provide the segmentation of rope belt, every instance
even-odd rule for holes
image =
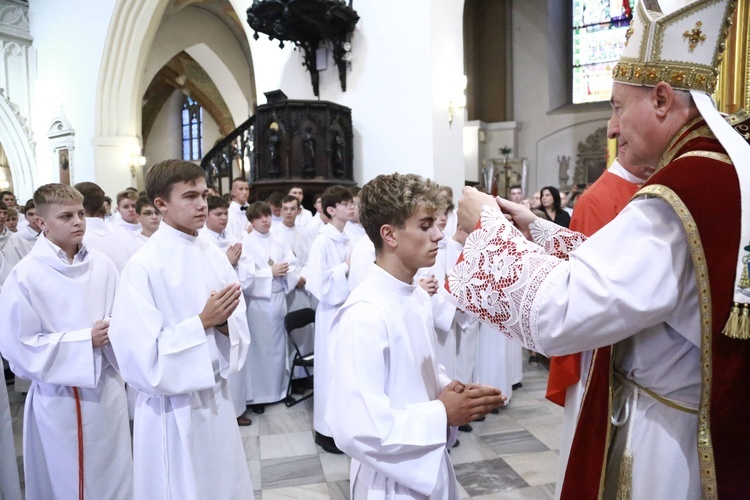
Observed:
[[[615,379],[623,385],[635,390],[659,402],[679,411],[697,415],[698,413],[698,405],[681,401],[675,399],[660,395],[649,389],[642,386],[636,382],[631,380],[616,372],[614,374]]]
[[[79,500],[84,500],[84,454],[83,431],[82,416],[81,403],[78,388],[73,386],[73,390],[75,401],[77,422],[78,452],[78,467],[79,471],[78,476]]]

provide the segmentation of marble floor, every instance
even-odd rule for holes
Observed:
[[[460,445],[450,451],[463,499],[545,499],[554,497],[554,485],[557,466],[562,409],[544,399],[547,377],[546,369],[525,364],[522,389],[514,391],[511,403],[496,415],[488,414],[485,421],[472,423],[473,432],[459,432]],[[298,405],[288,409],[283,404],[269,405],[263,415],[248,414],[253,420],[252,426],[240,428],[255,492],[255,498],[265,500],[298,499],[304,500],[349,499],[349,459],[344,455],[333,455],[325,452],[314,443],[312,431],[312,398]],[[9,392],[19,466],[22,470],[21,444],[23,409],[23,397],[14,391],[10,385]]]

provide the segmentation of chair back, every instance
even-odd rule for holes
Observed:
[[[315,310],[311,308],[305,308],[287,313],[284,319],[284,326],[287,333],[291,333],[293,330],[304,327],[315,322]]]

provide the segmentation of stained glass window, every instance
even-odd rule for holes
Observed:
[[[182,131],[183,159],[188,161],[199,160],[202,158],[202,109],[200,105],[188,95],[184,97],[181,115]]]
[[[572,100],[574,104],[606,101],[610,99],[612,81],[611,72],[618,59],[624,45],[626,31],[630,20],[635,0],[573,0],[572,47],[573,47]]]

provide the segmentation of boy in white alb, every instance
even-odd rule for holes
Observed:
[[[135,242],[135,250],[140,249],[158,229],[161,222],[161,215],[147,196],[140,196],[136,201],[135,208],[138,220],[141,230],[134,238]]]
[[[240,243],[242,239],[247,232],[249,225],[245,212],[248,206],[249,190],[249,184],[243,177],[234,178],[231,185],[231,195],[232,199],[228,211],[228,217],[227,234]]]
[[[84,195],[83,204],[86,214],[86,232],[84,236],[84,243],[87,247],[98,250],[111,259],[120,274],[136,248],[133,236],[129,231],[108,224],[104,219],[104,202],[105,194],[101,187],[92,182],[81,182],[74,186]],[[124,212],[129,211],[130,198],[124,197],[122,203]],[[129,191],[125,193],[133,193]]]
[[[253,489],[226,379],[244,363],[250,340],[244,311],[245,307],[235,272],[222,251],[197,236],[197,231],[205,224],[207,187],[201,166],[179,160],[168,160],[151,167],[146,178],[147,194],[164,218],[160,228],[130,260],[123,272],[112,315],[110,334],[124,380],[138,390],[134,422],[133,450],[136,499],[224,499],[253,498]]]
[[[360,187],[352,187],[350,190],[352,194],[353,211],[352,216],[345,226],[344,231],[349,238],[352,244],[352,247],[356,246],[359,241],[364,237],[366,237],[365,230],[360,222],[359,209],[359,197]]]
[[[33,381],[26,399],[24,415],[24,472],[27,498],[133,498],[131,447],[124,384],[117,372],[117,363],[108,338],[108,317],[111,312],[119,274],[111,261],[102,254],[82,245],[86,222],[82,195],[70,185],[49,184],[38,188],[34,195],[38,222],[43,232],[30,253],[15,266],[4,284],[0,298],[0,350],[10,363],[14,372]]]
[[[199,230],[199,237],[216,246],[226,255],[228,260],[237,273],[240,283],[246,282],[248,273],[242,271],[243,267],[238,265],[242,252],[242,243],[234,240],[227,232],[229,203],[221,197],[210,195],[207,198],[207,216],[205,226]],[[246,362],[237,373],[229,375],[228,383],[232,401],[234,405],[238,425],[247,426],[252,424],[252,420],[245,416],[247,408],[248,393],[247,372],[248,363]]]
[[[282,223],[271,228],[271,233],[280,236],[292,250],[295,256],[296,266],[300,271],[297,286],[287,294],[288,312],[309,308],[315,309],[316,305],[312,296],[305,288],[306,280],[304,276],[304,269],[312,241],[306,228],[297,227],[298,214],[302,208],[298,198],[292,195],[288,195],[282,199]],[[314,347],[314,329],[312,324],[293,331],[294,339],[302,353],[312,352]],[[306,377],[306,372],[302,367],[298,367],[294,377]],[[290,364],[295,353],[290,348]],[[290,192],[297,190],[301,192],[301,188],[293,188]]]
[[[332,438],[325,419],[325,414],[330,382],[329,378],[328,339],[333,318],[339,307],[344,303],[350,292],[347,278],[350,265],[349,260],[352,249],[350,239],[342,232],[346,223],[352,216],[353,208],[351,192],[343,186],[332,186],[325,191],[321,198],[322,210],[328,215],[329,221],[321,230],[311,247],[306,268],[307,288],[319,301],[316,311],[315,337],[314,418],[315,442],[327,452],[341,454]]]
[[[352,293],[335,317],[331,339],[331,383],[326,418],[338,446],[351,457],[350,486],[352,500],[426,498],[458,500],[460,496],[448,450],[455,438],[455,428],[485,414],[504,402],[500,391],[491,387],[461,384],[448,378],[436,359],[436,342],[429,297],[423,289],[413,283],[417,269],[433,265],[442,235],[435,225],[435,213],[441,203],[437,184],[415,175],[380,175],[366,184],[361,193],[361,220],[376,249],[376,264],[366,279]]]
[[[263,413],[265,404],[281,401],[286,395],[290,367],[284,321],[287,310],[287,294],[294,290],[299,281],[299,272],[295,264],[295,258],[291,248],[281,236],[271,232],[271,208],[267,203],[258,201],[251,204],[246,212],[254,231],[244,236],[241,262],[248,257],[253,260],[246,268],[254,279],[243,289],[247,302],[247,319],[253,341],[248,357],[248,388],[250,408],[256,413]]]
[[[27,201],[24,211],[26,215],[27,224],[22,225],[16,233],[10,237],[8,242],[3,250],[6,262],[11,268],[30,252],[40,233],[40,229],[36,222],[36,209],[33,200]]]
[[[117,212],[120,217],[116,219],[114,223],[117,228],[124,230],[125,233],[134,238],[140,233],[141,228],[138,220],[138,216],[135,208],[135,204],[138,198],[138,193],[130,189],[127,189],[117,194]]]

